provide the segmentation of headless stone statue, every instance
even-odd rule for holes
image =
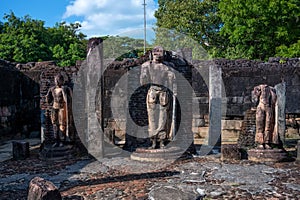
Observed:
[[[255,141],[258,145],[258,148],[263,149],[270,149],[272,145],[278,145],[279,143],[279,137],[277,132],[274,128],[275,124],[275,107],[277,99],[276,91],[273,87],[263,84],[261,85],[256,86],[252,92],[253,98],[257,101],[256,118],[256,130]]]
[[[63,76],[60,74],[56,76],[55,77],[55,86],[51,87],[48,91],[46,98],[47,102],[52,105],[51,114],[51,121],[53,125],[54,135],[54,137],[56,141],[54,145],[52,146],[63,146],[63,141],[70,141],[69,133],[70,123],[71,122],[70,101],[72,96],[72,92],[70,88],[66,86],[62,85],[64,84],[64,80]]]
[[[171,115],[170,115],[172,103],[172,97],[168,89],[170,89],[175,95],[176,93],[175,75],[171,67],[174,67],[173,63],[168,62],[164,61],[165,50],[159,46],[154,48],[152,52],[153,60],[147,61],[142,65],[141,72],[140,81],[142,85],[147,84],[151,84],[147,94],[147,99],[148,125],[149,136],[152,143],[151,148],[156,148],[159,143],[159,148],[164,148],[167,140],[171,138],[170,133]]]

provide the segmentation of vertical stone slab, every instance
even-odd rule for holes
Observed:
[[[45,110],[41,110],[40,112],[41,126],[41,142],[42,144],[45,140],[45,128],[46,130],[45,126],[46,120],[45,112],[46,112]]]
[[[138,146],[140,141],[144,139],[148,138],[148,125],[147,127],[148,122],[146,104],[146,99],[143,99],[146,97],[148,88],[141,87],[140,78],[140,71],[141,67],[139,66],[129,70],[126,77],[123,76],[119,82],[122,83],[127,84],[127,91],[126,96],[127,94],[128,110],[130,112],[126,112],[126,148],[131,151]],[[138,126],[136,122],[139,122]]]
[[[297,143],[297,157],[296,159],[299,163],[300,161],[300,140],[298,140]]]
[[[25,159],[29,157],[29,142],[21,141],[14,141],[12,142],[13,146],[12,144],[13,150],[13,159],[17,160],[21,160]]]
[[[87,67],[86,76],[87,74],[86,83],[86,105],[85,105],[87,117],[87,132],[86,136],[87,144],[87,148],[90,154],[97,158],[101,158],[104,156],[103,139],[104,138],[103,133],[103,114],[102,116],[103,110],[103,84],[99,83],[102,79],[101,79],[103,67],[103,50],[102,39],[98,38],[99,42],[94,39],[89,41],[91,44],[87,56]],[[100,125],[97,118],[96,111],[96,97],[97,87],[100,87],[101,91],[97,99],[101,101],[100,116]]]
[[[283,82],[282,83],[275,85],[274,89],[275,88],[277,96],[277,101],[275,109],[275,131],[277,131],[280,137],[280,139],[284,144],[285,142],[285,133],[286,125],[285,116],[286,98],[286,84],[287,83]]]
[[[220,66],[216,65],[210,65],[209,68],[209,129],[208,146],[213,147],[217,147],[217,148],[221,147],[221,128],[222,106],[222,70]]]
[[[86,97],[86,81],[87,77],[86,76],[87,66],[87,62],[86,60],[81,63],[81,65],[80,69],[77,75],[73,77],[74,84],[73,93],[72,108],[74,120],[77,132],[82,144],[87,148],[88,144],[87,143],[87,120]]]

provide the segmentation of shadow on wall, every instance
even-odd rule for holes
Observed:
[[[19,70],[15,65],[7,61],[0,60],[0,140],[9,139],[16,139],[34,137],[39,137],[40,121],[39,93],[39,86],[38,82],[39,78],[39,73],[35,71],[30,72],[26,71]]]

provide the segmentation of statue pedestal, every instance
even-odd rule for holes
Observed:
[[[177,147],[169,147],[171,148],[159,149],[153,149],[137,148],[135,152],[132,153],[130,157],[131,157],[132,160],[142,161],[151,162],[155,162],[168,161],[175,160],[181,157],[184,152],[181,148]]]
[[[61,147],[52,147],[52,143],[51,145],[49,144],[44,146],[40,153],[40,159],[45,160],[54,160],[67,159],[72,157],[75,151],[74,150],[73,145],[65,145]]]
[[[257,162],[280,162],[287,161],[288,159],[286,151],[282,149],[252,149],[248,151],[248,160],[254,161]]]

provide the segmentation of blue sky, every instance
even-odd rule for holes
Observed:
[[[0,11],[0,21],[3,21],[3,17],[5,13],[8,14],[13,11],[17,17],[23,17],[28,14],[31,18],[45,21],[45,27],[53,27],[56,22],[66,21],[68,23],[80,22],[82,26],[81,31],[89,37],[108,35],[124,35],[133,37],[142,38],[143,32],[143,0],[66,0],[1,0]],[[153,27],[156,21],[153,15],[157,7],[157,0],[146,0],[147,8],[147,18],[148,36],[151,37],[151,27]]]

